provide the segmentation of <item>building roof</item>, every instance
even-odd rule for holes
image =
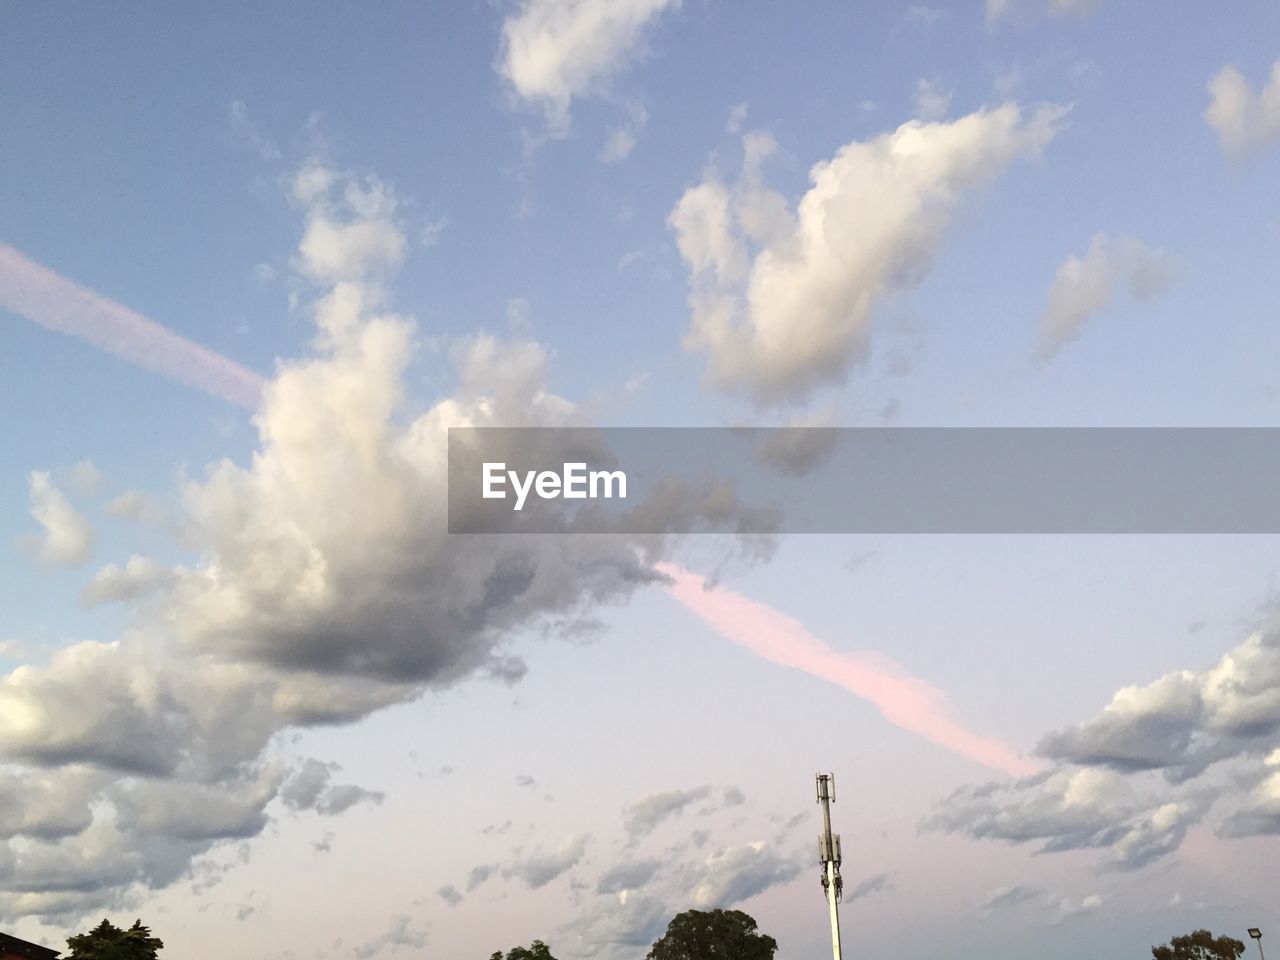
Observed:
[[[26,941],[8,934],[0,933],[0,957],[8,955],[27,958],[34,960],[54,960],[61,955],[59,951]]]

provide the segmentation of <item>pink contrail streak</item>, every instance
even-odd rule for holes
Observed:
[[[875,653],[836,651],[810,633],[800,622],[758,602],[722,588],[706,589],[702,578],[673,564],[660,562],[655,568],[670,579],[668,592],[710,626],[734,642],[772,662],[799,670],[833,683],[875,704],[887,720],[951,751],[993,769],[1017,776],[1035,773],[1039,766],[1002,742],[970,732],[948,716],[944,695],[927,682],[909,675],[889,659]]]
[[[249,409],[257,408],[264,381],[261,376],[224,356],[181,337],[152,320],[93,291],[80,286],[33,261],[12,247],[0,242],[0,305],[50,330],[83,338],[125,361]]]

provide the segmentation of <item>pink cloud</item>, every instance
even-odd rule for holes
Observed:
[[[100,294],[80,286],[33,261],[11,246],[0,243],[0,305],[50,330],[79,337],[125,361],[249,409],[256,409],[264,382],[261,376],[224,356],[181,337],[152,320]]]
[[[887,720],[959,755],[1001,772],[1021,777],[1038,771],[1038,765],[1005,743],[971,732],[949,716],[945,696],[928,682],[908,674],[889,658],[870,652],[844,652],[835,650],[809,632],[800,622],[761,603],[724,588],[707,589],[702,578],[673,564],[660,562],[655,568],[670,579],[668,593],[724,636],[767,660],[827,680],[876,705]]]

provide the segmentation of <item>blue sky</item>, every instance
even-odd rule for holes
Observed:
[[[265,957],[481,956],[541,936],[562,956],[640,957],[673,914],[689,906],[742,906],[797,960],[828,949],[813,846],[812,772],[836,769],[848,885],[867,884],[844,908],[850,949],[907,956],[1126,956],[1198,925],[1239,934],[1278,912],[1264,866],[1280,852],[1280,647],[1272,623],[1278,550],[1275,537],[789,537],[758,553],[708,538],[453,541],[441,531],[440,437],[447,425],[1274,426],[1280,409],[1273,281],[1280,236],[1280,9],[1259,0],[1220,10],[1121,0],[777,5],[697,0],[527,0],[523,3],[230,5],[220,8],[9,5],[0,20],[0,581],[1,920],[6,930],[54,944],[91,919],[145,917],[177,956],[213,957],[231,937]],[[762,638],[719,628],[652,579],[657,560],[720,576],[722,590],[791,618],[841,657],[929,686],[951,720],[1024,756],[1042,773],[1023,781],[956,753],[883,703],[760,656]],[[148,354],[148,320],[173,334]],[[266,385],[248,409],[233,384]]]

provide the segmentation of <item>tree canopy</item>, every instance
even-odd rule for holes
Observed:
[[[1224,935],[1216,938],[1207,930],[1202,929],[1186,935],[1173,937],[1169,944],[1151,947],[1154,960],[1238,960],[1246,949],[1243,942]]]
[[[104,918],[100,924],[88,933],[71,936],[67,941],[69,951],[63,960],[156,960],[158,952],[164,945],[160,939],[151,936],[151,931],[138,920],[127,930],[115,926]]]
[[[534,940],[529,948],[521,947],[514,947],[506,955],[505,960],[556,960],[551,953],[549,947],[540,940]],[[502,952],[498,951],[491,955],[490,960],[504,960]]]
[[[653,945],[645,960],[710,960],[715,957],[730,960],[772,960],[778,944],[772,937],[757,932],[757,925],[754,919],[742,911],[717,909],[708,912],[693,910],[685,911],[672,919],[664,936]]]

